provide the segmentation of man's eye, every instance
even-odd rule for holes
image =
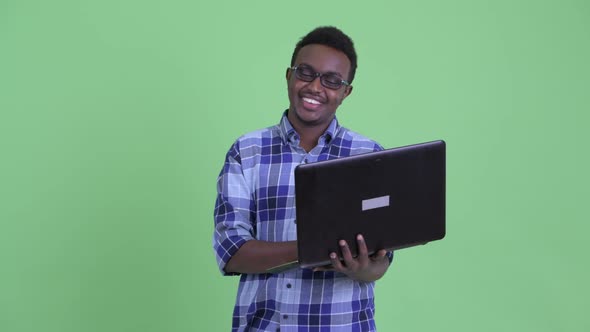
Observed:
[[[341,78],[335,75],[326,75],[325,77],[324,75],[324,80],[329,83],[337,85],[341,83]]]
[[[315,72],[311,71],[313,70],[307,69],[304,69],[300,70],[300,75],[305,76],[311,77],[315,76]]]

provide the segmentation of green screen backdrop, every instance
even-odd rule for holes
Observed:
[[[377,324],[381,331],[588,331],[590,301],[588,243],[590,108],[590,3],[584,0],[314,1],[141,1],[137,0],[69,1],[1,0],[0,5],[0,330],[8,332],[171,332],[229,331],[238,278],[219,275],[211,245],[216,179],[228,147],[241,134],[277,123],[288,102],[284,75],[296,40],[318,25],[337,25],[354,39],[360,59],[354,91],[337,112],[341,123],[390,147],[438,139],[447,140],[447,235],[444,240],[397,252],[394,264],[376,286]]]

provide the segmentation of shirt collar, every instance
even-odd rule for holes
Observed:
[[[280,130],[284,140],[288,142],[299,142],[299,134],[295,130],[288,119],[287,115],[288,111],[287,109],[283,114],[279,126]],[[335,115],[325,132],[321,135],[325,140],[325,144],[330,143],[337,133],[340,128],[340,126],[337,119]]]

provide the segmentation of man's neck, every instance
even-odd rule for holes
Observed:
[[[306,152],[310,152],[318,143],[318,140],[320,136],[312,136],[314,137],[300,135],[300,144],[299,144]]]
[[[320,126],[306,125],[294,120],[289,119],[291,124],[300,137],[300,146],[307,152],[311,151],[318,143],[319,138],[321,137],[329,126],[330,122],[325,126]]]

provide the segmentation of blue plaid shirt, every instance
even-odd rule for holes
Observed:
[[[379,144],[339,125],[335,117],[316,145],[309,153],[299,146],[299,136],[290,123],[285,112],[279,124],[271,127],[244,135],[231,146],[217,182],[218,193],[214,212],[215,222],[213,245],[221,274],[228,275],[223,268],[244,242],[253,239],[276,242],[296,240],[294,170],[297,165],[375,151],[383,150]],[[233,331],[375,331],[374,314],[374,283],[354,281],[343,274],[335,272],[314,272],[308,269],[298,268],[275,274],[245,274],[241,275],[232,323]]]

